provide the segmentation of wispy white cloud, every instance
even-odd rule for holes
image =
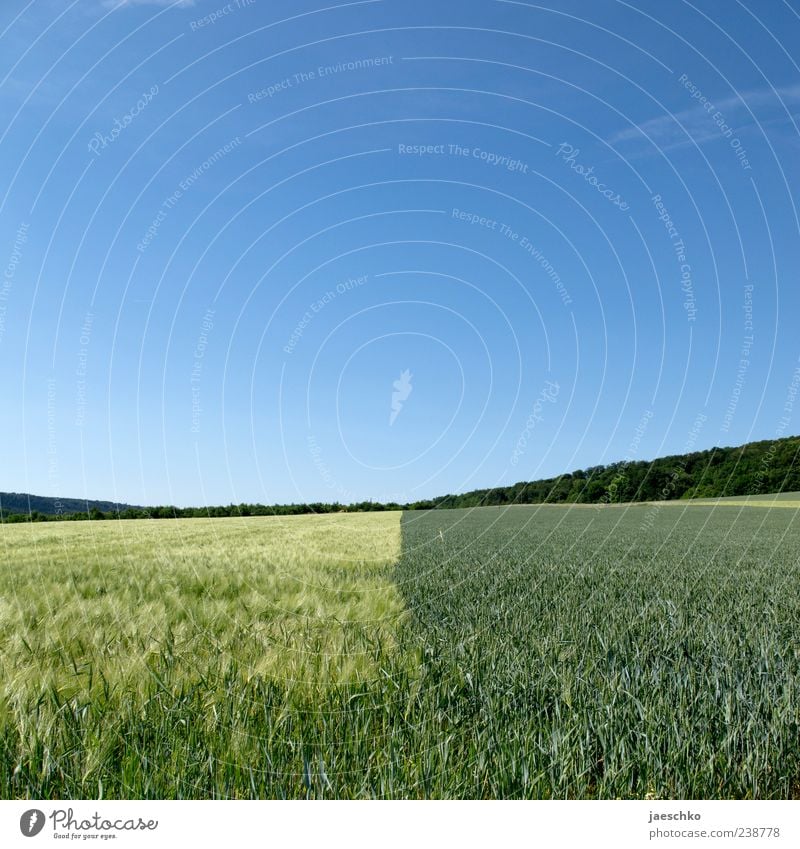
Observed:
[[[768,88],[748,91],[716,101],[709,99],[714,108],[710,110],[698,103],[678,112],[661,115],[615,133],[607,140],[611,145],[637,142],[654,144],[661,150],[665,150],[717,141],[723,136],[714,116],[719,113],[721,121],[738,130],[757,125],[750,111],[772,107],[781,111],[782,117],[760,121],[765,125],[776,121],[783,122],[792,120],[784,111],[794,112],[791,107],[800,102],[800,84],[774,89]]]
[[[196,5],[196,0],[103,0],[102,5],[108,8],[112,8],[130,6],[147,5],[162,6],[191,7]]]

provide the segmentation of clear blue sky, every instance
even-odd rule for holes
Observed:
[[[248,501],[410,499],[552,475],[612,460],[643,458],[800,432],[800,403],[793,406],[791,388],[800,353],[798,182],[800,175],[800,4],[796,2],[556,2],[426,2],[189,1],[5,0],[0,8],[0,429],[0,490],[180,505]]]

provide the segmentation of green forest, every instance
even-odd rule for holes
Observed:
[[[592,467],[552,478],[456,494],[405,504],[364,501],[350,504],[328,503],[305,503],[280,505],[240,504],[223,506],[178,508],[173,506],[135,507],[104,502],[95,502],[0,493],[0,522],[246,516],[417,509],[444,509],[495,505],[549,503],[605,504],[697,498],[710,498],[800,491],[800,437],[790,437],[665,457],[650,461],[625,461]]]
[[[667,456],[650,461],[620,462],[592,467],[544,480],[517,483],[511,486],[479,490],[408,505],[410,509],[452,508],[488,505],[545,503],[577,503],[590,504],[621,503],[696,498],[710,498],[800,491],[800,436],[756,442],[737,447],[714,448],[682,455]]]

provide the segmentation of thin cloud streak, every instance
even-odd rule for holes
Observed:
[[[164,7],[173,6],[180,8],[192,7],[196,5],[195,0],[103,0],[102,5],[107,8],[114,8],[144,5],[148,5]]]
[[[741,121],[739,128],[755,124],[747,109],[784,106],[800,101],[800,84],[774,89],[763,89],[745,92],[712,102],[713,107],[710,111],[699,105],[677,112],[659,116],[622,130],[610,137],[607,142],[611,145],[628,142],[651,142],[664,151],[678,147],[698,145],[719,140],[722,136],[713,116],[716,112],[720,113],[727,124],[731,125],[737,116]],[[790,112],[790,117],[771,119],[769,123],[791,121],[795,116]]]

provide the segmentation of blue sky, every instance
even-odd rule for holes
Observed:
[[[550,8],[522,2],[220,2],[6,1],[0,10],[0,359],[1,490],[177,504],[419,498],[552,475],[618,459],[637,459],[800,432],[792,391],[800,354],[798,332],[800,242],[797,203],[800,151],[800,3],[559,1]]]

